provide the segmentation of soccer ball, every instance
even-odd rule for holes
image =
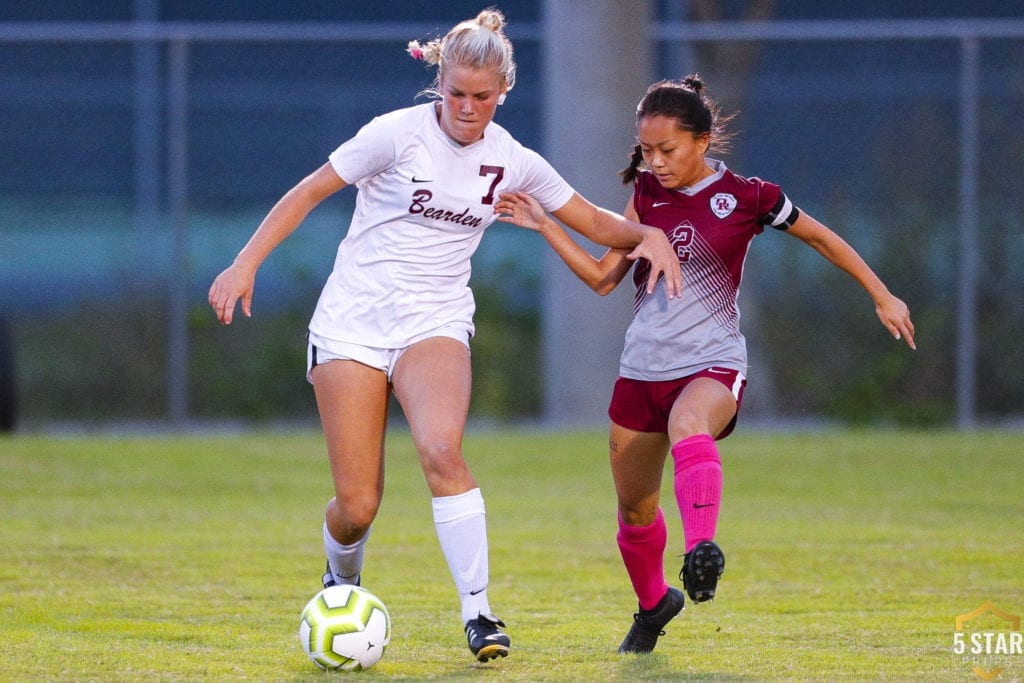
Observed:
[[[391,639],[391,622],[387,608],[381,600],[366,589],[351,585],[336,585],[324,589],[313,597],[302,611],[299,628],[299,637],[304,651],[316,665],[326,670],[359,670],[371,667],[380,659]]]

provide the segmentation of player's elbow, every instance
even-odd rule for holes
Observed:
[[[591,289],[599,295],[603,297],[611,293],[617,286],[618,282],[606,278],[590,284]]]

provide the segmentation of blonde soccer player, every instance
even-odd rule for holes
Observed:
[[[490,605],[488,549],[484,499],[465,459],[462,447],[470,400],[474,299],[469,286],[470,258],[495,216],[493,207],[500,192],[527,191],[558,218],[592,240],[653,261],[649,287],[663,274],[677,293],[681,283],[671,246],[663,233],[600,208],[583,199],[540,155],[522,146],[492,118],[515,84],[516,68],[503,14],[492,8],[455,26],[442,38],[408,45],[410,55],[438,68],[428,102],[380,115],[330,154],[328,161],[294,186],[274,206],[230,266],[216,277],[209,291],[209,302],[221,322],[230,325],[238,301],[249,316],[257,268],[321,201],[351,184],[358,188],[354,213],[309,325],[307,377],[313,386],[325,437],[335,494],[326,507],[322,538],[328,565],[323,585],[362,582],[365,550],[384,490],[385,436],[389,398],[393,393],[405,414],[431,496],[434,527],[460,599],[461,620],[470,650],[480,662],[508,655],[511,640]]]

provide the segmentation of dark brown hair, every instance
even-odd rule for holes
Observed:
[[[724,131],[725,124],[732,119],[733,115],[721,117],[717,104],[704,92],[704,83],[697,74],[691,74],[680,81],[663,80],[651,85],[637,106],[636,121],[649,116],[661,116],[674,119],[681,130],[689,131],[697,135],[709,134],[709,151],[726,151],[731,136]],[[641,147],[638,143],[632,150],[629,166],[619,172],[624,184],[633,183],[643,162]]]

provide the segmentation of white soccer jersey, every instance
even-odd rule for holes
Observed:
[[[542,157],[518,143],[508,132],[493,122],[486,127],[483,139],[465,147],[455,143],[440,129],[433,101],[376,117],[330,155],[330,163],[344,182],[358,186],[356,205],[348,233],[338,248],[335,265],[325,285],[309,327],[318,337],[382,348],[403,348],[428,336],[444,325],[463,324],[471,331],[475,303],[468,285],[471,272],[470,260],[486,228],[496,219],[492,207],[500,192],[521,191],[532,194],[548,212],[559,209],[571,199],[575,191]]]

